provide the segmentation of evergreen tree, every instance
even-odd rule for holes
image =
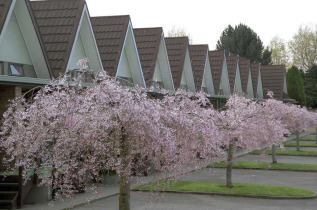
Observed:
[[[267,46],[263,52],[262,58],[261,61],[262,65],[271,65],[272,63],[272,56],[271,58],[272,54],[272,52]]]
[[[306,97],[304,87],[304,83],[300,72],[296,66],[292,66],[288,71],[286,75],[288,95],[292,98],[299,102],[300,105],[306,105]]]
[[[305,91],[307,98],[307,105],[308,107],[317,108],[317,66],[315,65],[311,67],[304,76],[304,83]]]
[[[233,27],[230,25],[223,31],[221,35],[219,40],[217,42],[217,50],[221,49],[231,53],[238,54],[239,56],[248,58],[253,62],[261,62],[262,60],[263,48],[264,50],[263,44],[260,38],[252,29],[247,26],[243,24],[239,24],[238,26]]]

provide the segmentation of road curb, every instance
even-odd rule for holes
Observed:
[[[285,171],[300,172],[317,172],[317,170],[292,170],[282,169],[278,169],[262,168],[237,168],[233,167],[232,169],[236,169],[249,170],[263,170],[278,171]],[[215,169],[217,168],[218,169],[226,169],[226,167],[212,167]]]
[[[317,157],[317,155],[297,155],[283,154],[277,154],[277,156],[289,156],[298,157],[296,156],[301,157]],[[250,153],[247,155],[252,155],[257,156],[255,155],[259,156],[261,154],[254,154]],[[273,155],[271,154],[265,154],[268,155]]]
[[[317,143],[316,145],[300,145],[300,147],[305,147],[303,148],[308,147],[316,148],[317,147]],[[296,145],[284,145],[284,147],[296,147]]]
[[[184,191],[159,191],[157,192],[166,193],[185,194],[207,195],[216,196],[236,197],[254,198],[261,199],[265,199],[284,200],[291,200],[310,199],[315,199],[317,196],[317,195],[315,192],[313,195],[309,196],[273,196],[257,195],[239,194],[222,193],[206,192],[185,191]],[[134,189],[130,191],[139,192],[151,192],[151,190],[134,190]]]

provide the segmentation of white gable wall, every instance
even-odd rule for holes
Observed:
[[[83,44],[81,36],[80,35],[76,38],[78,39],[75,41],[74,49],[72,53],[72,55],[69,61],[69,65],[67,70],[78,69],[79,67],[79,65],[77,64],[80,59],[87,57]],[[90,66],[90,61],[89,64]]]
[[[85,6],[82,13],[82,14],[77,31],[77,32],[72,50],[70,56],[67,67],[67,70],[76,69],[80,68],[77,64],[80,59],[87,57],[89,61],[89,66],[92,70],[97,71],[103,70],[103,68],[94,35],[91,25],[86,5]]]
[[[195,92],[196,92],[196,90],[194,80],[192,67],[190,59],[188,47],[187,47],[183,69],[183,74],[182,79],[183,81],[183,77],[185,74],[186,84],[187,86],[190,91]]]
[[[222,95],[220,93],[220,90],[223,90],[223,86],[220,82],[219,87],[219,91],[218,95]]]
[[[163,84],[164,84],[162,76],[162,70],[160,66],[158,59],[156,62],[153,78],[152,81],[163,82]]]
[[[248,84],[247,82],[247,93],[250,98],[254,98],[254,95],[252,83],[251,72],[249,68],[248,82],[247,80]]]
[[[260,69],[259,68],[259,72],[258,76],[259,74],[258,79],[257,90],[257,94],[256,98],[263,99],[263,91],[262,82]]]
[[[163,32],[161,38],[161,39],[159,47],[158,56],[157,60],[154,74],[153,79],[153,81],[156,81],[157,76],[157,68],[159,69],[161,78],[161,82],[163,82],[164,86],[165,89],[168,90],[174,91],[174,86],[172,78],[170,66],[168,58],[168,55],[166,50],[164,37]]]
[[[234,85],[234,92],[236,92],[240,94],[242,94],[243,91],[242,90],[241,78],[239,66],[238,62],[237,60],[237,65],[235,78]]]
[[[203,74],[202,84],[201,85],[201,89],[199,90],[196,91],[198,92],[199,91],[203,91],[203,88],[207,88],[205,79],[205,75]],[[207,91],[208,93],[208,90]]]
[[[185,81],[187,81],[184,69],[182,73],[180,87],[185,86],[188,88],[187,86],[187,82]]]
[[[204,73],[203,78],[203,86],[201,87],[206,87],[207,89],[207,93],[213,95],[215,94],[213,80],[212,76],[211,67],[209,59],[208,51],[207,50],[205,65]]]
[[[0,60],[3,61],[24,64],[33,65],[38,78],[50,79],[51,78],[43,53],[40,43],[27,7],[25,1],[20,0],[12,2],[11,8],[8,14],[8,17],[4,26],[1,33],[0,38]]]
[[[0,53],[0,60],[10,62],[12,62],[24,64],[33,65],[27,48],[21,31],[18,23],[14,13],[12,13],[10,20],[5,32],[4,37],[1,44]]]
[[[221,78],[221,88],[223,91],[224,95],[229,96],[230,96],[231,93],[230,88],[228,73],[227,69],[226,58],[224,54],[224,59],[222,71]]]
[[[122,71],[130,71],[131,76],[133,80],[133,83],[142,87],[146,87],[145,82],[143,75],[142,69],[139,58],[135,41],[131,21],[128,26],[125,39],[122,50],[116,75],[116,77],[119,77],[123,75]],[[126,61],[122,60],[122,56],[125,52],[126,54]],[[120,67],[122,66],[120,65],[128,65],[129,69],[125,66]],[[123,63],[126,62],[126,64]]]
[[[133,78],[129,64],[129,62],[127,58],[127,54],[125,50],[124,50],[121,56],[121,60],[120,65],[118,69],[117,76],[120,77]]]
[[[284,73],[284,80],[283,89],[284,93],[288,94],[287,89],[286,76]]]

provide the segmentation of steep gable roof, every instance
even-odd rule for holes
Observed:
[[[122,16],[110,16],[96,17],[92,17],[91,20],[99,50],[100,55],[103,65],[105,71],[111,76],[116,76],[116,74],[120,59],[128,27],[130,20],[130,15],[124,15]]]
[[[180,86],[182,75],[184,64],[186,52],[188,48],[188,37],[166,37],[165,40],[167,50],[170,64],[171,70],[172,75],[175,89],[179,88]]]
[[[156,62],[158,57],[159,48],[162,36],[163,31],[164,30],[160,27],[156,28],[142,28],[134,29],[134,33],[139,54],[139,56],[142,67],[144,78],[147,85],[151,82],[154,74]]]
[[[194,79],[196,87],[196,90],[199,91],[201,90],[202,82],[204,77],[204,73],[206,61],[206,58],[208,50],[208,45],[190,45],[189,48],[190,56],[192,64],[193,69]]]
[[[57,77],[65,71],[68,63],[75,39],[83,9],[85,5],[85,0],[47,0],[45,1],[31,1],[31,5],[43,42],[49,61],[50,66],[53,72],[54,77]]]
[[[264,98],[268,98],[267,93],[267,91],[273,91],[274,95],[274,98],[281,100],[283,99],[283,90],[285,75],[286,70],[284,65],[262,65],[261,68],[261,73],[263,90],[263,94]]]
[[[221,80],[221,76],[223,67],[224,57],[224,51],[222,50],[216,50],[214,51],[209,51],[209,57],[212,71],[212,75],[214,80],[214,85],[215,93],[218,94]]]
[[[0,0],[0,34],[1,34],[3,27],[9,11],[10,9],[11,3],[12,5],[12,0]]]
[[[230,55],[226,57],[228,73],[230,87],[231,93],[233,93],[235,85],[235,81],[237,68],[238,60],[238,56],[234,54],[230,54]]]
[[[35,72],[29,71],[23,76],[30,77],[45,79],[47,80],[53,77],[49,64],[47,55],[45,51],[41,37],[30,4],[30,0],[0,0],[0,45],[1,43],[0,52],[1,61],[30,65],[34,67]]]
[[[247,92],[248,80],[249,73],[250,67],[250,60],[246,58],[242,57],[239,57],[239,67],[241,78],[242,87],[242,91],[245,93]]]
[[[261,67],[261,64],[259,63],[252,63],[251,66],[251,75],[253,87],[253,90],[256,96],[257,90],[258,81],[259,75],[259,71]]]

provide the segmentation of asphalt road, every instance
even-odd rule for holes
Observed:
[[[131,196],[131,209],[134,210],[316,210],[317,203],[317,199],[311,200],[272,200],[260,199],[244,198],[228,197],[218,196],[178,194],[164,194],[163,197],[158,200],[153,200],[153,195],[146,193],[134,192]],[[75,209],[77,210],[102,210],[100,209],[109,210],[118,210],[118,196],[97,201],[92,203],[87,206],[82,206]]]
[[[133,192],[131,198],[131,209],[136,210],[143,210],[148,209],[159,210],[163,209],[170,210],[205,210],[209,209],[216,210],[276,210],[316,210],[317,203],[317,199],[309,200],[272,200],[260,199],[242,198],[215,196],[175,194],[168,193],[156,200],[152,200],[160,196],[148,193]],[[233,183],[250,183],[274,185],[282,185],[300,187],[312,190],[317,192],[317,173],[305,172],[289,172],[273,171],[253,170],[233,169]],[[225,182],[225,169],[215,169],[213,176],[210,170],[203,170],[194,172],[182,179],[183,180],[214,182]],[[90,209],[101,210],[99,209],[118,210],[118,196],[114,197],[100,200],[92,203],[87,206],[83,206],[76,208],[77,210]]]

